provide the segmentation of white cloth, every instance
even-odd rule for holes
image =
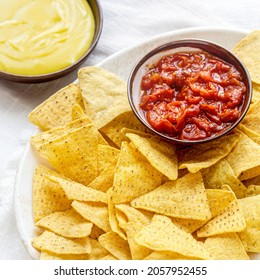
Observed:
[[[192,0],[99,0],[103,8],[104,20],[103,31],[99,42],[93,53],[83,65],[95,65],[115,52],[141,42],[155,35],[166,32],[184,28],[204,26],[210,26],[239,28],[251,30],[260,28],[260,0]],[[76,77],[76,70],[72,74],[52,82],[40,84],[19,84],[0,79],[0,260],[30,259],[20,239],[16,226],[13,208],[13,194],[15,177],[24,148],[32,133],[35,128],[27,120],[28,113],[36,106],[57,90],[73,81]]]

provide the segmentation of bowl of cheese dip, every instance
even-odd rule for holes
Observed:
[[[101,7],[97,0],[26,0],[2,0],[0,3],[0,9],[5,12],[0,14],[0,28],[1,32],[0,45],[0,77],[14,81],[31,83],[36,82],[44,82],[59,78],[72,71],[85,61],[96,45],[101,34],[103,22]]]

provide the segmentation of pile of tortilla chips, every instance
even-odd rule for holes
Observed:
[[[130,260],[197,259],[201,260],[214,259],[249,259],[252,253],[260,253],[260,93],[259,71],[254,75],[255,66],[249,67],[254,84],[254,96],[252,105],[242,124],[230,134],[208,143],[187,147],[178,147],[155,136],[145,129],[132,112],[127,101],[126,84],[112,73],[97,67],[85,67],[78,72],[78,84],[72,84],[56,93],[29,114],[29,120],[43,130],[31,138],[31,144],[41,157],[45,159],[52,168],[41,165],[36,167],[33,179],[33,215],[39,234],[32,240],[32,244],[40,253],[40,259]],[[253,46],[259,47],[260,35],[258,31],[256,43],[254,33],[236,46],[234,50],[237,54],[251,55],[251,39],[253,35]],[[249,64],[255,59],[251,57]]]

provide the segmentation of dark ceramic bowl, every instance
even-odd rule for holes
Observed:
[[[68,74],[80,66],[87,58],[93,50],[98,42],[102,31],[103,25],[103,17],[102,8],[98,0],[87,0],[88,3],[93,13],[95,21],[95,31],[92,43],[88,49],[81,58],[74,63],[60,70],[46,74],[38,75],[21,75],[13,74],[2,71],[0,71],[0,78],[1,78],[17,82],[26,83],[36,83],[45,82],[57,79]]]
[[[244,64],[232,53],[223,47],[214,43],[207,41],[196,39],[185,39],[168,43],[167,43],[152,50],[143,57],[134,67],[128,79],[128,100],[133,111],[142,124],[155,134],[172,143],[188,145],[207,142],[220,137],[232,131],[241,121],[244,117],[249,107],[252,96],[252,85],[250,76]],[[139,106],[141,94],[141,90],[140,87],[142,78],[150,67],[159,61],[163,56],[180,52],[189,52],[192,51],[204,51],[219,58],[228,63],[236,67],[236,68],[242,75],[246,88],[246,93],[240,116],[230,127],[214,136],[198,140],[181,140],[156,131],[148,122],[143,111]]]

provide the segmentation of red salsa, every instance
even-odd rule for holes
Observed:
[[[143,77],[141,83],[141,94],[140,107],[144,112],[147,119],[151,126],[157,131],[174,138],[186,140],[201,140],[218,134],[232,125],[240,117],[240,110],[243,105],[246,89],[242,76],[235,67],[214,56],[202,51],[200,52],[176,53],[162,57],[157,63],[150,68]]]

